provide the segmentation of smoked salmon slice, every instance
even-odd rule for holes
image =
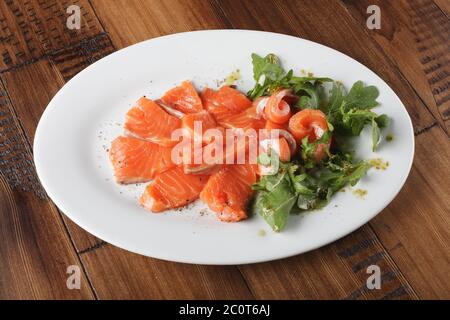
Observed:
[[[210,177],[205,187],[200,194],[200,198],[208,205],[211,210],[215,211],[217,216],[221,221],[232,222],[236,222],[247,218],[246,210],[253,193],[251,188],[252,184],[256,182],[257,177],[254,165],[246,164],[226,165]]]
[[[153,101],[142,96],[137,102],[135,106],[127,112],[124,128],[126,132],[126,134],[131,136],[156,143],[165,146],[173,146],[176,142],[171,139],[172,132],[181,127],[181,120],[169,114]]]
[[[266,121],[263,119],[258,119],[256,112],[256,107],[250,107],[244,111],[237,114],[233,114],[222,118],[219,122],[220,125],[224,127],[233,129],[240,128],[244,130],[252,128],[256,130],[264,128]]]
[[[212,114],[216,121],[219,122],[226,118],[227,118],[235,113],[223,105],[219,105],[217,99],[215,99],[216,93],[217,92],[210,88],[205,88],[201,94],[201,97],[204,108],[211,114]]]
[[[209,111],[215,107],[217,106],[214,101],[215,92],[213,89],[206,87],[201,93],[200,95],[202,103],[205,109]]]
[[[227,107],[223,106],[218,106],[209,109],[208,108],[210,115],[211,113],[217,122],[221,122],[236,114],[235,112],[229,110]]]
[[[219,122],[228,117],[234,114],[242,112],[248,108],[251,107],[252,103],[244,94],[237,90],[228,86],[224,86],[217,91],[207,88],[202,92],[201,96],[204,106],[215,118]]]
[[[174,208],[184,206],[196,200],[207,182],[209,176],[205,175],[186,175],[180,167],[175,167],[160,174],[148,185],[140,199],[140,204],[147,209],[155,213]]]
[[[164,103],[184,113],[195,113],[203,110],[202,102],[196,90],[190,81],[184,81],[181,85],[170,90],[165,93],[165,94],[161,99]]]
[[[298,112],[290,118],[289,123],[289,130],[296,140],[300,143],[303,138],[308,137],[309,142],[314,142],[322,136],[324,132],[328,130],[328,125],[325,114],[322,111],[313,109],[305,109]]]
[[[264,128],[268,130],[275,129],[288,130],[288,123],[281,124],[275,123],[269,120],[267,120]]]
[[[119,136],[112,143],[109,153],[110,160],[112,164],[117,182],[125,184],[130,183],[140,183],[152,180],[157,174],[175,166],[171,159],[171,148],[162,146],[148,141],[140,140],[135,138],[123,136]]]
[[[202,154],[199,155],[200,159],[195,159],[196,152],[202,152],[203,146],[215,141],[213,140],[223,136],[223,128],[217,127],[217,123],[212,115],[208,111],[204,110],[197,113],[187,114],[182,118],[182,127],[190,139],[188,148],[182,150],[182,151],[187,150],[191,154],[183,155],[183,169],[186,174],[196,174],[205,173],[209,174],[214,171],[215,164],[211,163],[204,163]],[[210,129],[218,129],[214,131],[207,131]]]
[[[203,134],[209,129],[217,127],[217,124],[213,116],[208,112],[208,111],[204,110],[197,113],[186,114],[182,119],[182,127],[189,133],[192,138],[198,139],[199,142],[204,140]],[[195,126],[197,123],[197,129]]]
[[[245,95],[238,90],[233,88],[229,86],[223,86],[217,91],[213,97],[213,103],[219,106],[223,106],[227,107],[231,111],[237,113],[241,112],[248,108],[252,105],[252,101],[248,99]]]

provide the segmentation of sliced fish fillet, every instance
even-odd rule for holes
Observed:
[[[227,128],[234,128],[232,129],[240,128],[245,130],[250,129],[254,129],[256,130],[264,128],[266,121],[262,118],[258,119],[256,112],[256,107],[251,107],[239,113],[230,115],[228,116],[224,116],[219,122],[220,125]]]
[[[181,128],[181,120],[169,114],[153,101],[142,96],[137,102],[135,106],[127,112],[124,127],[126,134],[137,138],[153,142],[165,146],[171,146],[177,143],[170,138],[175,129]]]
[[[162,146],[151,142],[124,136],[118,136],[112,143],[109,153],[110,160],[112,164],[117,182],[125,184],[130,183],[140,183],[152,180],[157,174],[175,166],[171,159],[171,148]]]
[[[181,85],[172,89],[165,93],[165,95],[160,99],[167,105],[184,113],[195,113],[200,112],[203,108],[202,102],[196,90],[190,81],[184,81]]]
[[[232,222],[236,222],[247,218],[247,207],[253,194],[251,185],[256,182],[256,169],[254,165],[247,164],[227,165],[210,177],[205,187],[200,194],[200,198],[208,205],[211,210],[215,211],[217,216],[221,221]]]
[[[217,127],[217,123],[212,115],[208,111],[204,110],[197,113],[186,114],[182,119],[182,127],[189,133],[192,138],[198,139],[198,141],[203,141],[208,142],[204,138],[204,133],[209,129]],[[195,127],[197,123],[197,128]],[[199,128],[199,123],[201,125]]]
[[[160,174],[148,185],[140,199],[140,204],[147,209],[155,213],[170,209],[184,206],[194,201],[198,198],[201,191],[204,187],[209,177],[208,175],[189,175],[184,173],[181,167],[175,167]]]
[[[244,94],[237,90],[228,86],[225,86],[216,91],[209,88],[204,89],[201,95],[204,107],[215,117],[216,121],[220,122],[224,119],[234,114],[240,113],[250,107],[251,107],[252,103]]]

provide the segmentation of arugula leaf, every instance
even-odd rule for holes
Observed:
[[[298,170],[299,166],[295,165],[290,165],[288,169],[288,174],[291,181],[292,186],[294,190],[297,194],[305,195],[309,195],[310,196],[314,195],[314,191],[308,188],[307,183],[308,176],[306,173],[302,173],[298,175],[296,175],[296,171]]]
[[[372,123],[377,114],[367,110],[350,109],[350,110],[346,112],[342,112],[342,121],[345,128],[350,129],[353,136],[358,136],[361,132],[365,125]]]
[[[288,84],[293,75],[293,71],[291,69],[287,74],[283,69],[277,56],[273,54],[267,54],[264,58],[254,53],[252,55],[253,70],[254,78],[256,82],[255,87],[246,94],[252,99],[255,99],[260,96],[267,94],[281,87],[288,87]]]
[[[332,88],[330,91],[330,96],[328,100],[328,103],[324,111],[327,115],[329,118],[329,120],[331,123],[336,113],[340,111],[340,106],[342,105],[345,94],[345,90],[342,84],[342,83],[335,81],[333,84]]]
[[[379,115],[370,110],[379,104],[376,100],[379,94],[378,89],[373,86],[364,86],[363,81],[357,81],[352,87],[349,93],[345,96],[345,91],[343,87],[340,83],[335,82],[330,92],[330,97],[325,110],[329,122],[336,128],[338,133],[346,135],[358,136],[366,125],[372,125],[372,149],[375,150],[379,143],[380,139],[380,128],[388,127],[389,120],[386,114]]]
[[[281,163],[280,168],[277,174],[266,176],[262,176],[259,182],[253,185],[253,189],[257,190],[252,207],[252,211],[261,215],[272,228],[274,231],[281,231],[284,227],[290,213],[298,213],[305,210],[318,209],[326,205],[330,200],[332,196],[347,184],[354,185],[364,176],[372,165],[364,161],[353,163],[352,158],[350,154],[339,153],[330,156],[328,160],[318,165],[311,169],[296,163]]]
[[[304,107],[313,108],[318,108],[320,95],[322,88],[321,84],[324,82],[329,82],[334,80],[324,77],[297,77],[293,75],[293,69],[287,72],[283,69],[277,56],[273,54],[269,54],[264,57],[262,57],[254,53],[252,55],[253,71],[253,75],[256,82],[255,87],[246,94],[252,99],[254,99],[263,95],[269,95],[279,88],[289,88],[294,90],[294,92],[301,91],[304,95],[301,99],[304,103]]]
[[[292,77],[290,84],[293,89],[295,94],[300,96],[298,106],[303,109],[309,108],[310,109],[317,109],[323,105],[326,100],[325,89],[324,91],[323,82],[332,82],[333,80],[329,78],[319,77]]]
[[[283,189],[281,188],[276,192],[258,191],[255,200],[254,208],[255,208],[254,212],[260,214],[274,231],[277,232],[281,231],[285,226],[291,210],[295,204],[296,200],[296,196],[293,194],[289,194],[283,193]]]
[[[374,117],[371,122],[372,126],[372,151],[376,151],[375,150],[378,145],[380,141],[380,129],[377,123],[377,120],[376,122]]]
[[[360,179],[366,175],[368,170],[372,167],[371,166],[370,164],[364,161],[359,162],[359,163],[352,165],[351,173],[346,176],[345,181],[347,183],[351,185],[352,186],[356,185]]]
[[[266,60],[258,55],[253,53],[251,56],[252,57],[253,71],[253,75],[256,82],[259,82],[261,75],[262,77],[264,67],[266,63]]]
[[[388,116],[384,114],[377,116],[375,119],[376,122],[380,128],[384,128],[388,126],[390,122],[390,120]]]
[[[333,79],[326,77],[310,77],[312,76],[304,77],[298,77],[294,76],[291,80],[292,83],[317,82],[332,82],[333,80]]]
[[[299,198],[297,201],[298,208],[303,210],[320,208],[328,203],[332,195],[341,189],[347,184],[354,185],[365,175],[371,166],[366,162],[362,161],[357,163],[352,163],[350,154],[337,154],[331,156],[328,161],[308,172],[301,173],[300,175],[290,175],[294,188],[298,194]],[[298,188],[297,176],[302,176],[300,183],[302,188]]]
[[[310,195],[300,194],[299,194],[297,198],[297,205],[298,209],[303,210],[307,210],[311,208],[314,208],[317,202],[317,198],[315,194]]]
[[[274,231],[279,232],[285,227],[288,217],[292,208],[295,204],[297,197],[291,187],[290,181],[286,171],[280,171],[278,174],[269,176],[263,176],[258,184],[258,190],[252,207],[252,211],[261,215]],[[261,187],[265,184],[265,188]]]
[[[263,58],[256,54],[252,54],[254,77],[258,83],[262,75],[273,81],[278,81],[283,77],[285,73],[283,69],[280,64],[278,57],[273,54],[269,54]]]
[[[378,105],[378,103],[376,100],[379,95],[378,89],[374,86],[367,86],[365,87],[363,81],[356,81],[353,85],[349,92],[345,97],[344,100],[347,110],[352,108],[361,109],[371,109]]]
[[[301,97],[298,104],[302,109],[318,109],[320,101],[320,97],[319,93],[320,83],[313,84],[309,82],[302,82],[294,86],[294,92]]]

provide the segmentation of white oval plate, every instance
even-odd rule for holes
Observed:
[[[385,82],[369,69],[346,55],[317,43],[285,35],[263,32],[239,30],[214,30],[176,34],[144,41],[109,55],[80,72],[59,91],[49,104],[38,125],[34,143],[34,158],[39,177],[49,196],[68,217],[92,234],[116,246],[151,257],[181,262],[204,264],[237,264],[261,262],[296,255],[325,245],[350,233],[371,219],[390,203],[404,184],[411,167],[414,148],[414,139],[411,121],[401,101]],[[364,131],[356,146],[357,153],[364,158],[380,157],[391,164],[386,171],[370,170],[368,174],[356,187],[369,191],[365,199],[358,198],[350,191],[338,193],[326,208],[309,214],[290,217],[286,229],[280,233],[273,233],[259,215],[238,223],[221,223],[199,202],[180,211],[176,210],[161,214],[151,214],[138,205],[137,198],[145,186],[120,186],[115,183],[106,150],[113,139],[121,133],[124,115],[134,102],[142,95],[157,99],[166,90],[186,79],[192,80],[199,90],[206,85],[215,87],[233,71],[239,68],[242,78],[237,84],[244,92],[253,86],[251,56],[253,52],[260,54],[276,53],[286,69],[313,71],[316,76],[325,76],[340,80],[349,88],[357,80],[377,86],[380,92],[378,112],[388,114],[392,120],[391,127],[383,130],[383,137],[390,132],[396,138],[390,143],[383,141],[375,154],[370,151],[371,141],[369,130]]]

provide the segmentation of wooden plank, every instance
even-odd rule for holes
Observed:
[[[386,252],[369,226],[366,225],[350,235],[332,244],[322,248],[305,254],[282,260],[252,265],[242,266],[240,268],[249,286],[257,299],[407,299],[413,299],[417,298],[414,292],[402,276],[399,270]],[[380,290],[370,290],[367,286],[367,268],[370,264],[380,267],[382,281]]]
[[[112,2],[108,0],[93,0],[92,4],[100,20],[117,48],[122,48],[147,39],[168,34],[187,31],[206,29],[225,28],[228,26],[220,20],[220,14],[215,11],[206,1],[198,0],[185,1],[177,0],[120,0]]]
[[[79,43],[83,39],[90,38],[100,33],[102,29],[94,13],[87,0],[47,0],[45,1],[33,0],[22,1],[18,0],[6,0],[0,2],[0,70],[2,70],[30,62],[41,58],[49,53],[62,48]],[[67,28],[66,23],[69,14],[65,12],[70,5],[77,5],[80,9],[80,29],[75,29],[71,30]]]
[[[388,83],[400,97],[411,116],[415,130],[418,131],[430,125],[434,120],[428,109],[417,97],[412,89],[395,67],[365,33],[363,26],[358,26],[341,5],[334,1],[276,1],[266,2],[262,6],[258,1],[250,0],[239,2],[227,0],[215,2],[217,6],[231,23],[234,28],[264,30],[288,34],[301,37],[327,45],[349,55],[372,69]],[[333,28],[327,27],[333,24]],[[333,21],[334,17],[338,20]]]
[[[39,118],[50,100],[62,86],[65,82],[90,64],[110,53],[114,50],[110,40],[104,32],[90,5],[87,0],[71,1],[39,1],[34,0],[25,2],[17,1],[6,1],[0,9],[0,24],[3,32],[9,32],[13,36],[0,38],[0,52],[6,52],[9,58],[4,61],[4,67],[2,77],[24,128],[30,145],[34,138],[34,134]],[[71,220],[63,216],[66,226],[70,232],[77,250],[81,252],[97,246],[101,241],[75,225]],[[71,5],[80,6],[81,16],[81,29],[69,30],[66,26],[66,8]],[[28,91],[27,95],[23,95],[23,88],[27,84]],[[15,50],[17,54],[13,56],[9,53]]]
[[[382,25],[381,30],[368,30],[368,32],[390,58],[394,60],[398,67],[415,89],[417,93],[429,108],[441,126],[449,133],[450,128],[445,125],[446,121],[450,119],[450,20],[432,0],[416,0],[412,1],[402,0],[398,1],[368,0],[359,1],[345,0],[344,4],[355,19],[362,25],[367,20],[366,7],[372,4],[380,6]]]
[[[243,281],[242,277],[234,266],[206,266],[168,262],[149,258],[126,251],[107,244],[99,249],[80,255],[87,269],[97,293],[100,299],[253,299],[252,295]]]
[[[80,290],[69,290],[66,285],[67,276],[66,271],[70,265],[82,266],[80,261],[71,243],[58,212],[54,206],[47,198],[39,183],[32,164],[31,153],[22,130],[19,125],[3,86],[0,87],[0,196],[2,205],[0,207],[0,257],[0,299],[59,299],[68,298],[72,299],[93,298],[93,293],[83,271],[81,275],[83,284]]]
[[[61,80],[58,74],[48,60],[40,60],[40,61],[24,66],[20,68],[7,71],[2,73],[1,76],[17,114],[25,131],[27,137],[31,143],[34,139],[34,134],[38,122],[45,108],[51,99],[64,84]],[[26,94],[24,94],[24,88],[26,88]]]
[[[444,131],[438,126],[433,127],[416,138],[416,153],[412,171],[403,189],[391,205],[372,221],[372,225],[375,231],[408,280],[421,298],[430,299],[448,299],[450,284],[450,235],[450,143]]]
[[[41,115],[51,99],[62,86],[64,83],[57,69],[46,59],[29,64],[3,72],[1,76],[3,80],[20,122],[24,129],[29,142],[33,141],[36,128]],[[98,244],[101,241],[80,228],[64,215],[64,220],[76,247],[77,251],[83,251]],[[28,169],[33,171],[32,162],[29,163],[30,169]],[[24,94],[23,88],[27,87],[27,94]]]
[[[98,60],[111,53],[115,50],[108,35],[104,33],[102,33],[94,37],[85,39],[73,46],[65,48],[52,52],[49,56],[49,58],[58,70],[61,75],[62,79],[66,82],[79,72]]]

